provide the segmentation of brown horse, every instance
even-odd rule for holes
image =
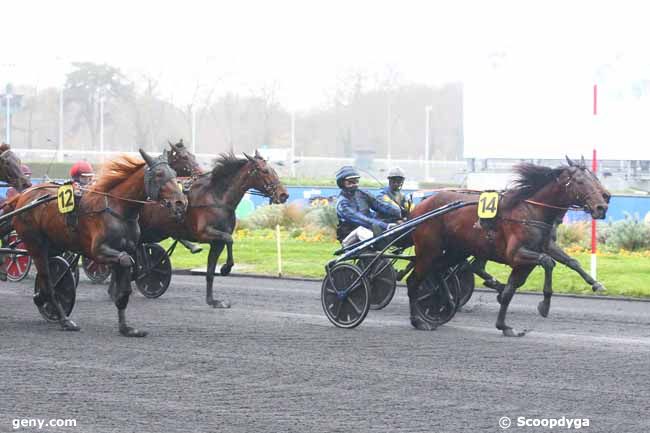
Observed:
[[[178,143],[174,144],[168,141],[170,148],[169,150],[165,149],[163,153],[169,164],[176,172],[178,177],[190,177],[202,174],[203,172],[196,159],[195,155],[188,150],[183,143],[182,138]]]
[[[522,285],[536,265],[541,265],[546,271],[543,305],[550,305],[551,291],[550,273],[555,263],[546,252],[553,223],[571,207],[582,207],[596,219],[605,218],[608,205],[602,194],[603,189],[595,175],[585,167],[569,161],[569,165],[553,169],[532,164],[521,164],[514,169],[518,175],[514,188],[505,192],[501,198],[496,218],[490,222],[479,222],[477,215],[478,203],[423,222],[413,233],[416,255],[414,271],[407,280],[411,311],[411,324],[418,329],[433,330],[437,325],[436,311],[431,309],[433,296],[426,283],[428,275],[434,275],[472,255],[481,260],[489,260],[509,265],[513,269],[500,298],[501,304],[496,326],[506,336],[523,336],[505,324],[507,309],[516,289]],[[441,192],[420,203],[411,214],[412,218],[454,201],[468,201],[468,195],[456,192]]]
[[[182,224],[153,208],[144,208],[141,216],[142,242],[158,242],[168,237],[172,237],[210,244],[206,280],[206,303],[216,308],[228,308],[230,303],[213,299],[213,280],[217,261],[225,246],[229,257],[221,270],[222,275],[227,275],[234,264],[232,256],[232,234],[235,228],[235,209],[248,189],[255,189],[271,199],[275,203],[284,203],[289,196],[286,189],[281,183],[274,169],[256,152],[255,157],[238,158],[233,154],[223,154],[216,160],[212,171],[196,178],[188,190],[188,211]]]
[[[4,181],[15,188],[16,190],[21,191],[31,186],[31,182],[23,173],[21,169],[21,161],[13,152],[8,144],[2,143],[0,146],[0,181]]]
[[[164,159],[154,159],[140,149],[144,161],[128,156],[123,156],[104,164],[96,182],[89,187],[75,205],[77,214],[76,225],[68,224],[66,216],[60,213],[56,203],[50,202],[28,210],[13,218],[14,227],[32,257],[37,269],[35,303],[39,307],[49,301],[58,310],[60,323],[64,330],[79,330],[78,326],[68,318],[52,286],[49,275],[48,258],[50,254],[65,251],[77,252],[98,262],[111,265],[113,270],[111,281],[111,295],[118,310],[119,330],[123,336],[143,336],[147,333],[127,325],[125,313],[131,291],[130,280],[130,270],[134,262],[132,258],[140,235],[138,214],[148,198],[160,204],[153,207],[163,206],[179,220],[183,217],[188,201],[178,187],[175,173]],[[42,184],[22,193],[17,200],[16,210],[36,199],[47,194],[55,195],[59,186],[52,184]]]

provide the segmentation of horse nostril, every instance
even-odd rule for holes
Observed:
[[[290,196],[286,193],[281,193],[279,199],[281,203],[282,203],[286,202],[289,197]]]

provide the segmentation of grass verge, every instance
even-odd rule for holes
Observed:
[[[618,254],[606,253],[598,257],[598,278],[607,288],[607,295],[639,297],[650,297],[650,258],[647,253],[629,253],[623,252]],[[312,241],[286,237],[282,238],[283,276],[320,278],[324,277],[324,266],[338,247],[338,243],[327,241]],[[233,249],[235,263],[240,266],[234,272],[277,275],[278,271],[275,239],[270,231],[263,237],[236,239]],[[592,290],[577,273],[559,264],[554,268],[553,279],[554,291],[558,293],[591,294]],[[203,245],[204,251],[193,256],[179,244],[172,258],[174,269],[205,268],[209,246]],[[543,284],[543,270],[538,266],[530,275],[525,285],[519,290],[532,291],[541,291]],[[489,262],[487,270],[503,282],[507,281],[509,270],[507,266]],[[579,260],[584,269],[589,270],[590,255],[585,253],[571,254]],[[226,259],[225,248],[216,271]],[[477,277],[477,285],[481,286],[481,281]],[[165,241],[163,245],[168,246],[170,241]]]

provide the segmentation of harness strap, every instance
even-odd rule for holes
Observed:
[[[515,223],[533,227],[541,229],[547,231],[552,231],[553,225],[546,223],[542,221],[534,220],[528,220],[526,219],[522,220],[510,218],[502,217],[496,217],[503,221]]]

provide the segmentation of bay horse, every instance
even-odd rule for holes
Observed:
[[[68,251],[79,253],[99,263],[111,265],[112,270],[110,294],[118,310],[118,330],[123,336],[136,337],[146,336],[146,332],[127,326],[125,312],[131,292],[130,275],[135,250],[140,234],[138,219],[140,210],[149,198],[158,204],[146,207],[165,207],[168,214],[173,214],[175,219],[181,219],[186,209],[187,199],[179,188],[175,173],[163,158],[154,159],[141,149],[142,160],[126,155],[119,157],[104,164],[96,182],[84,189],[84,193],[75,205],[77,214],[77,223],[72,226],[66,222],[66,216],[60,213],[57,204],[51,201],[23,212],[13,218],[13,226],[24,243],[37,269],[35,303],[39,307],[49,300],[59,313],[59,322],[64,330],[76,331],[80,329],[66,314],[52,286],[49,274],[48,256],[53,253]],[[15,206],[16,210],[47,194],[56,194],[59,185],[46,183],[27,190],[19,195]]]
[[[531,271],[540,264],[546,272],[543,308],[550,306],[551,290],[550,273],[556,262],[544,251],[548,246],[553,223],[571,207],[579,207],[590,213],[594,219],[604,219],[609,205],[603,196],[603,188],[594,174],[583,165],[576,164],[567,158],[569,165],[552,168],[526,163],[520,164],[514,168],[518,176],[513,187],[502,194],[496,217],[487,225],[479,221],[477,214],[478,203],[426,221],[419,225],[412,236],[415,247],[415,269],[407,280],[412,324],[416,329],[431,330],[437,326],[435,317],[429,314],[430,290],[425,282],[428,275],[435,275],[470,256],[509,265],[512,269],[506,285],[499,297],[501,306],[495,326],[506,336],[523,336],[526,332],[517,332],[506,324],[506,315],[509,304],[515,292],[526,280]],[[412,218],[457,200],[467,201],[467,195],[459,192],[443,191],[422,201],[411,213]]]
[[[0,181],[5,181],[19,192],[31,186],[31,182],[22,171],[21,166],[22,165],[21,161],[13,152],[8,144],[2,143],[0,146]]]
[[[567,254],[557,243],[557,232],[559,225],[563,222],[564,213],[560,213],[555,221],[551,230],[548,242],[545,247],[543,252],[547,253],[551,258],[569,268],[580,275],[583,280],[590,286],[594,292],[601,292],[606,290],[605,286],[600,282],[594,279],[590,274],[585,271],[577,260]],[[500,282],[485,270],[487,260],[483,259],[476,259],[471,262],[471,270],[480,277],[484,279],[484,285],[501,293],[506,285]],[[596,185],[599,189],[604,200],[609,204],[611,198],[611,194],[599,181]],[[548,302],[543,302],[538,306],[538,310],[543,317],[547,317],[550,306]],[[572,161],[567,156],[568,165],[578,165]],[[580,161],[580,166],[586,167],[584,157]],[[550,274],[544,276],[552,280],[552,268]],[[544,272],[549,274],[549,271]]]
[[[225,246],[228,256],[226,262],[221,269],[221,275],[227,275],[234,264],[232,253],[232,234],[236,225],[235,209],[247,191],[253,189],[270,198],[273,203],[284,203],[288,198],[287,190],[280,181],[277,174],[256,151],[254,157],[244,154],[246,158],[238,158],[232,153],[223,153],[217,158],[211,171],[195,178],[187,191],[188,199],[188,206],[185,218],[181,223],[153,208],[145,207],[141,214],[142,242],[158,242],[169,237],[184,239],[195,242],[210,243],[210,250],[208,256],[206,283],[206,303],[215,308],[229,308],[230,304],[226,301],[213,299],[213,284],[215,268],[219,257]]]
[[[203,172],[196,159],[195,155],[188,150],[185,146],[182,139],[178,143],[174,144],[168,141],[170,148],[163,151],[163,154],[167,160],[172,169],[175,169],[178,178],[196,176],[202,174]]]

